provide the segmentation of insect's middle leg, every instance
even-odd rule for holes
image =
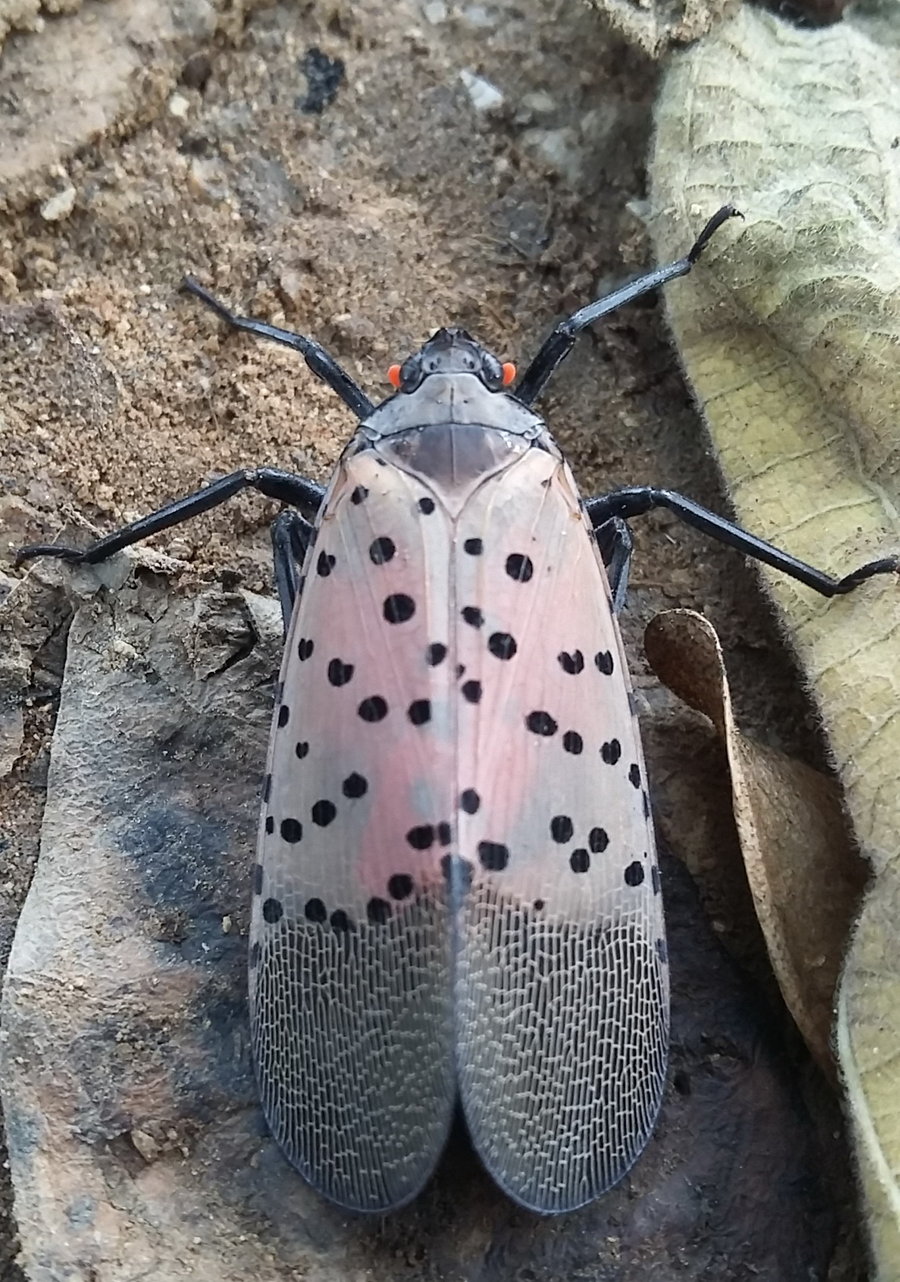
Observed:
[[[627,593],[630,566],[634,543],[632,533],[626,521],[618,517],[614,517],[592,527],[593,533],[605,566],[612,596],[613,612],[618,615],[624,606]]]
[[[288,509],[279,514],[273,524],[271,531],[276,589],[281,607],[285,634],[302,585],[300,571],[315,533],[314,526],[295,511]]]

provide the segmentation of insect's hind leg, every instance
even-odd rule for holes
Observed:
[[[282,612],[285,635],[302,585],[300,570],[315,533],[314,526],[293,510],[288,509],[279,514],[271,527],[275,583]]]
[[[900,556],[890,556],[867,562],[838,579],[795,557],[676,492],[649,486],[637,486],[615,490],[606,495],[584,501],[584,509],[591,524],[595,527],[616,517],[626,520],[658,508],[664,508],[672,512],[685,523],[750,557],[763,562],[827,597],[846,594],[875,575],[900,573]]]
[[[593,527],[593,533],[605,566],[612,596],[613,612],[618,615],[624,607],[627,591],[631,560],[634,544],[633,535],[626,521],[618,517],[613,517]]]

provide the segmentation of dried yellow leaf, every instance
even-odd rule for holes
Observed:
[[[677,256],[712,209],[732,198],[746,215],[746,223],[721,231],[699,271],[667,298],[671,322],[742,524],[836,575],[869,559],[900,551],[900,102],[900,4],[886,0],[868,12],[821,31],[799,30],[771,15],[747,7],[692,50],[674,59],[659,100],[652,180],[658,258]],[[846,598],[827,603],[781,575],[764,573],[822,716],[859,845],[876,872],[853,937],[839,1001],[839,1053],[866,1196],[879,1282],[900,1279],[900,951],[896,943],[900,881],[900,587],[891,579],[870,582]]]

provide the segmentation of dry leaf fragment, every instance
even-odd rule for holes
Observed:
[[[839,794],[834,782],[802,763],[743,737],[735,725],[722,652],[715,631],[704,617],[689,610],[674,610],[655,617],[644,636],[648,659],[660,679],[680,697],[711,720],[724,740],[731,774],[734,809],[747,875],[758,917],[782,994],[814,1056],[827,1072],[834,1073],[831,1045],[832,1010],[839,971],[865,874],[865,866],[851,848],[841,810]]]
[[[652,58],[661,59],[673,45],[684,44],[699,38],[714,28],[716,24],[736,11],[741,0],[592,0],[593,4],[603,15],[612,28],[628,42],[636,45]]]

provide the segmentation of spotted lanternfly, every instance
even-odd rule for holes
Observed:
[[[346,1209],[385,1213],[419,1193],[438,1163],[459,1099],[473,1143],[496,1182],[521,1205],[543,1213],[572,1211],[621,1180],[648,1141],[662,1098],[667,1064],[669,989],[663,917],[645,771],[616,615],[623,599],[631,543],[625,519],[663,505],[694,526],[828,595],[847,592],[872,575],[897,570],[898,558],[874,561],[837,581],[669,491],[636,486],[583,502],[552,436],[530,407],[583,328],[614,309],[690,271],[714,231],[736,211],[726,206],[711,219],[687,256],[580,310],[556,327],[520,380],[462,329],[441,329],[390,375],[396,391],[377,407],[324,350],[308,338],[233,314],[192,280],[185,286],[232,326],[290,345],[360,419],[327,488],[275,468],[236,472],[81,551],[52,545],[22,549],[20,559],[43,554],[94,563],[135,541],[212,507],[248,485],[293,506],[275,523],[276,576],[286,619],[286,642],[265,781],[250,934],[250,1012],[257,1073],[265,1116],[283,1152],[315,1189]]]

